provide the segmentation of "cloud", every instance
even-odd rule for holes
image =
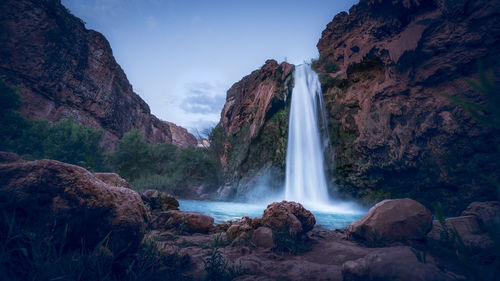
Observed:
[[[180,105],[181,109],[188,113],[209,114],[219,113],[222,109],[225,102],[225,91],[226,87],[220,84],[214,84],[206,82],[202,83],[193,83],[186,85],[186,89],[187,89],[185,98],[182,100]]]

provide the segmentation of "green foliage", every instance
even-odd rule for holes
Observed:
[[[142,244],[137,254],[127,258],[127,268],[123,268],[123,261],[115,259],[108,247],[108,235],[92,249],[83,248],[71,250],[67,250],[62,246],[57,248],[51,243],[37,237],[35,233],[30,233],[23,230],[16,221],[16,216],[4,214],[4,219],[0,220],[0,279],[5,280],[62,280],[83,281],[100,280],[105,281],[126,280],[130,281],[141,280],[181,280],[186,279],[182,272],[189,262],[186,258],[175,255],[168,256],[161,252],[156,243],[146,241]]]
[[[206,274],[204,280],[209,281],[217,281],[232,280],[238,276],[246,274],[246,270],[242,267],[241,263],[237,266],[228,262],[222,255],[221,251],[219,249],[222,245],[216,236],[216,241],[213,242],[210,249],[210,253],[207,259],[203,259]]]
[[[153,170],[152,159],[153,159],[152,152],[152,146],[143,140],[141,132],[137,129],[133,129],[126,133],[118,143],[117,149],[114,153],[110,154],[110,157],[114,170],[118,172],[121,176],[130,181],[132,181],[142,176],[150,174]]]
[[[346,82],[336,77],[333,77],[327,74],[320,74],[318,77],[322,88],[322,92],[325,93],[330,89],[335,87],[340,88],[344,88],[346,84]]]
[[[2,107],[0,110],[0,150],[11,151],[21,155],[28,159],[35,159],[48,158],[82,166],[88,169],[95,170],[102,168],[103,158],[103,150],[100,144],[103,134],[102,130],[96,130],[90,127],[86,127],[77,123],[71,118],[57,122],[52,125],[46,120],[27,121],[22,118],[17,111],[20,107],[21,103],[21,99],[17,89],[7,86],[4,81],[0,81],[0,100]]]
[[[138,191],[143,191],[149,189],[155,189],[179,196],[188,196],[186,187],[196,185],[218,186],[220,180],[221,166],[216,154],[209,148],[186,147],[182,149],[170,143],[163,143],[155,145],[151,145],[144,141],[141,134],[138,130],[134,129],[125,134],[118,144],[117,150],[109,155],[112,164],[113,170],[129,181],[132,187]]]
[[[311,250],[312,246],[310,241],[306,238],[307,239],[302,239],[295,234],[285,231],[279,231],[273,230],[273,239],[276,245],[276,246],[273,250],[278,252],[287,253],[293,255],[306,252]]]
[[[0,80],[0,151],[11,150],[15,139],[19,138],[26,125],[25,121],[16,110],[20,110],[21,102],[21,97],[18,93],[17,89],[9,87],[3,80]]]
[[[327,73],[333,73],[337,72],[340,68],[337,63],[336,63],[332,61],[329,61],[325,64],[324,68]]]
[[[488,104],[485,106],[449,95],[444,94],[445,97],[458,104],[461,105],[468,114],[475,119],[484,124],[495,127],[500,127],[500,87],[494,83],[494,79],[487,77],[487,74],[481,62],[479,64],[479,81],[475,81],[466,79],[466,82],[478,91],[488,100]]]

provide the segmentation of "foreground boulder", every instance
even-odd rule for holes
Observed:
[[[16,215],[16,225],[36,234],[36,239],[45,239],[55,245],[63,244],[68,248],[80,248],[84,242],[85,247],[92,247],[96,245],[109,235],[109,246],[113,253],[125,253],[134,252],[142,241],[149,217],[149,213],[138,194],[127,188],[111,186],[98,179],[91,173],[83,168],[53,160],[41,160],[30,162],[20,161],[0,164],[0,209],[8,215]]]
[[[348,238],[358,240],[373,245],[380,245],[389,244],[395,242],[405,242],[411,240],[422,240],[432,227],[432,213],[425,207],[421,204],[411,199],[395,199],[393,200],[385,200],[380,202],[370,209],[366,215],[357,220],[347,227],[346,232]]]
[[[207,233],[214,229],[214,220],[212,217],[196,212],[185,211],[175,210],[168,211],[158,212],[154,214],[154,218],[152,222],[152,227],[155,229],[160,229],[165,230],[174,228],[180,232],[197,233]]]
[[[149,189],[142,193],[141,196],[142,200],[148,204],[152,210],[165,210],[163,211],[172,210],[178,210],[179,203],[173,196],[163,192],[153,189]]]
[[[99,179],[105,183],[112,186],[130,188],[130,187],[127,181],[119,176],[118,174],[114,173],[93,173],[95,177]]]
[[[276,231],[293,235],[299,238],[304,235],[309,231],[312,230],[316,222],[314,215],[300,204],[295,202],[284,201],[280,202],[275,202],[269,205],[264,212],[262,218],[262,224]]]

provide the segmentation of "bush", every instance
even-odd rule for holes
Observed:
[[[153,169],[152,160],[152,146],[143,140],[141,132],[135,128],[123,135],[122,140],[119,140],[117,150],[113,153],[109,154],[114,170],[123,177],[129,181],[132,181],[142,176],[151,174]]]
[[[26,122],[17,111],[20,109],[21,103],[21,97],[18,93],[17,89],[9,87],[3,80],[0,80],[0,105],[1,103],[0,112],[0,151],[5,151],[12,150],[13,145],[13,141],[20,137],[23,131],[26,126]]]
[[[336,63],[332,61],[328,61],[325,65],[325,67],[324,68],[327,73],[334,73],[340,70],[340,68],[337,63]]]

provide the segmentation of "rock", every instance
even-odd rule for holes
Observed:
[[[194,136],[186,132],[178,133],[181,128],[176,126],[174,135],[171,130],[171,125],[163,122],[151,114],[149,107],[143,99],[135,93],[120,65],[116,62],[109,43],[103,35],[95,31],[86,29],[83,21],[73,15],[58,1],[18,0],[0,1],[0,52],[2,56],[0,63],[0,76],[9,86],[24,85],[19,91],[23,98],[21,115],[29,120],[43,119],[58,121],[72,116],[78,123],[104,130],[103,143],[107,150],[113,150],[119,138],[133,128],[140,130],[145,140],[152,144],[168,142],[197,145],[192,143]]]
[[[212,217],[196,212],[192,212],[173,210],[167,212],[168,216],[170,216],[165,226],[167,228],[175,228],[181,231],[184,231],[192,233],[197,232],[203,233],[207,233],[213,229],[214,225],[214,220]]]
[[[418,261],[414,253],[407,247],[393,247],[389,248],[384,248],[375,252],[371,253],[364,257],[356,260],[348,261],[342,265],[342,276],[344,281],[358,281],[381,280],[394,280],[417,281],[429,281],[433,280],[437,281],[452,280],[457,280],[439,270],[435,265]]]
[[[266,177],[273,178],[283,178],[286,156],[286,141],[288,134],[288,107],[293,86],[293,72],[294,66],[285,62],[279,63],[274,60],[267,60],[261,68],[244,77],[227,91],[226,99],[219,123],[215,131],[221,139],[223,146],[220,158],[222,166],[226,170],[225,177],[228,184],[219,190],[219,194],[228,200],[235,197],[244,196],[253,185],[247,184],[257,178],[265,178],[260,176],[262,170],[267,170]],[[281,182],[268,181],[265,186],[281,188]]]
[[[178,210],[179,203],[173,196],[163,192],[156,190],[151,189],[143,192],[141,196],[144,202],[148,203],[152,210],[160,209],[165,211],[170,210]]]
[[[197,147],[198,145],[198,141],[195,136],[190,133],[184,128],[176,125],[176,124],[169,122],[163,121],[169,126],[172,136],[172,143],[180,147],[185,148],[190,146],[193,147]]]
[[[16,213],[16,223],[25,230],[36,234],[39,239],[45,239],[56,245],[63,243],[68,248],[75,248],[80,247],[83,240],[86,247],[92,248],[109,235],[109,248],[115,255],[120,254],[133,253],[142,241],[149,217],[149,213],[138,194],[131,189],[109,185],[96,178],[93,174],[83,168],[53,160],[41,160],[30,162],[16,162],[0,164],[0,209],[8,214]]]
[[[94,176],[102,181],[107,184],[112,186],[130,188],[130,187],[127,181],[119,176],[118,174],[114,173],[93,173]]]
[[[243,233],[247,233],[253,230],[252,223],[252,219],[246,216],[241,219],[235,224],[231,225],[226,232],[226,238],[230,241],[232,241],[239,237]]]
[[[483,230],[489,231],[500,225],[500,203],[497,201],[490,201],[486,202],[474,202],[469,205],[466,210],[462,212],[462,216],[474,216],[478,219],[481,226]]]
[[[314,65],[323,81],[323,93],[333,148],[328,161],[335,162],[338,189],[351,193],[354,197],[373,198],[386,192],[397,198],[408,194],[429,208],[438,198],[446,214],[457,215],[471,202],[496,199],[496,190],[483,188],[488,184],[484,176],[499,181],[499,151],[496,146],[500,137],[497,130],[474,120],[459,104],[448,99],[443,94],[483,105],[487,104],[486,97],[464,80],[479,81],[477,62],[495,61],[500,54],[498,46],[500,35],[496,12],[500,7],[500,1],[479,0],[475,1],[416,1],[362,0],[348,11],[336,15],[323,32],[317,46],[321,57]],[[335,63],[346,76],[328,72],[327,67]],[[500,73],[500,63],[488,64],[490,73]],[[499,86],[500,76],[496,75],[492,80]]]
[[[488,235],[481,230],[477,218],[474,216],[460,216],[458,217],[446,218],[445,223],[447,230],[446,232],[439,221],[433,221],[432,230],[427,235],[428,238],[443,245],[447,245],[451,242],[455,247],[460,248],[462,244],[473,254],[477,254],[483,252],[488,252],[494,245],[494,243]]]
[[[366,215],[350,224],[346,230],[347,238],[358,240],[372,245],[383,244],[390,244],[394,242],[405,242],[411,240],[418,240],[423,239],[432,226],[432,214],[429,210],[419,203],[410,199],[396,199],[392,200],[385,200],[372,207]]]
[[[4,152],[0,151],[0,163],[3,164],[7,163],[18,162],[23,161],[17,154],[9,152]]]
[[[271,229],[267,227],[260,227],[253,231],[252,237],[251,239],[253,244],[259,247],[268,248],[273,248],[277,245],[274,243],[274,239],[272,229]]]
[[[304,236],[308,231],[312,230],[316,222],[314,215],[303,207],[300,203],[284,201],[280,202],[275,202],[267,206],[267,207],[264,211],[262,218],[262,225],[266,226],[276,231],[290,234],[300,238]]]

